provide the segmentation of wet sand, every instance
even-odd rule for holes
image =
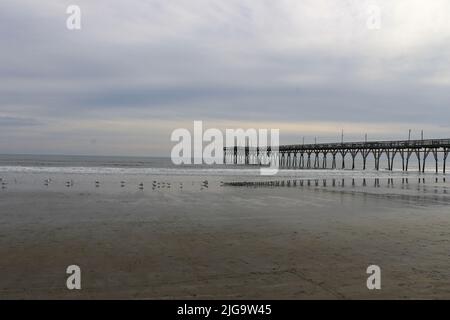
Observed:
[[[450,211],[446,184],[430,182],[405,186],[396,180],[394,186],[388,188],[385,179],[378,188],[371,179],[370,186],[353,186],[347,180],[345,186],[332,186],[331,182],[292,187],[261,187],[223,186],[217,181],[209,183],[209,187],[181,188],[162,189],[138,191],[135,185],[125,191],[103,192],[101,188],[66,188],[62,185],[49,189],[36,188],[28,190],[16,189],[12,186],[0,192],[0,298],[74,299],[83,298],[155,299],[168,298],[192,298],[331,299],[359,299],[403,298],[436,299],[450,298]],[[66,266],[78,264],[82,271],[82,290],[66,290]],[[380,265],[382,273],[382,290],[368,290],[366,286],[366,268],[372,264]]]

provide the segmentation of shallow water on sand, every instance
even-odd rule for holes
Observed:
[[[261,177],[256,169],[158,168],[77,169],[73,166],[20,167],[4,166],[0,171],[3,185],[0,191],[0,298],[39,298],[285,298],[450,298],[450,233],[449,186],[445,175],[380,171],[306,170],[281,170],[277,176]],[[65,288],[65,268],[71,264],[79,264],[83,273],[83,290],[74,292]],[[366,288],[366,267],[372,264],[380,265],[382,272],[382,290],[371,291]]]

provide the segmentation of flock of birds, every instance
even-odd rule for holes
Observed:
[[[0,177],[1,188],[4,189],[6,189],[8,184],[7,181]],[[17,181],[18,180],[14,179],[14,182],[17,183]]]
[[[2,178],[0,178],[1,186],[2,184],[2,189],[5,189],[7,186],[7,182],[2,180],[4,179]]]
[[[163,182],[165,181],[160,182],[155,180],[153,180],[151,185],[152,189],[156,189],[165,188],[169,189],[173,186],[171,182]],[[74,186],[74,182],[72,179],[65,181],[64,185],[69,188]],[[208,180],[203,180],[205,181],[201,181],[201,189],[208,188],[209,184]],[[2,189],[6,189],[8,184],[3,178],[0,178],[0,182],[2,187]],[[48,178],[44,180],[44,184],[47,188],[51,183],[55,182],[50,178]],[[94,184],[97,189],[101,186],[101,182],[99,180],[95,180]],[[144,190],[144,184],[145,183],[141,182],[136,186],[140,190]],[[121,182],[120,180],[120,187],[122,188],[126,187],[126,182],[122,180]],[[179,181],[178,187],[179,189],[183,189],[183,183]]]

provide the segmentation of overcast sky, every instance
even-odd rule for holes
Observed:
[[[417,138],[423,128],[427,137],[450,137],[450,2],[446,0],[421,1],[401,0],[374,1],[354,0],[124,0],[1,0],[0,8],[0,153],[102,154],[107,155],[170,155],[172,130],[181,127],[192,129],[192,120],[203,120],[206,127],[231,128],[280,128],[281,143],[301,142],[303,135],[309,143],[317,136],[319,141],[338,141],[343,127],[346,140],[362,140],[367,132],[370,139],[406,138],[410,127]],[[68,30],[66,8],[72,4],[80,5],[82,30]],[[371,5],[380,7],[380,29],[367,28]]]

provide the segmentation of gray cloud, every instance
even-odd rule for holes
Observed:
[[[7,117],[1,117],[0,115],[0,126],[4,127],[8,126],[9,127],[16,127],[33,126],[41,124],[39,123],[41,122],[34,120],[36,119],[27,118]]]
[[[148,1],[56,1],[5,0],[0,5],[0,131],[7,126],[10,138],[2,149],[12,152],[27,152],[27,134],[40,137],[42,145],[52,152],[86,153],[90,146],[63,143],[81,138],[89,141],[97,136],[107,139],[105,132],[96,131],[95,121],[131,122],[147,120],[149,124],[193,120],[264,123],[327,122],[357,127],[361,123],[386,124],[386,135],[396,136],[389,124],[413,125],[430,128],[429,135],[441,136],[450,116],[448,91],[450,86],[450,6],[446,0],[425,4],[421,1],[344,1],[337,3],[331,0],[309,1],[198,0],[189,2],[152,0]],[[69,31],[65,28],[66,6],[75,3],[81,6],[82,12],[82,31]],[[382,13],[380,30],[367,30],[367,4],[379,4]],[[123,131],[116,133],[115,141],[138,141],[136,136]],[[169,136],[166,141],[153,141],[154,145],[169,144],[156,152],[163,153],[170,149]],[[151,134],[163,140],[167,133],[155,127]],[[109,153],[117,150],[127,154],[126,148],[110,146]],[[23,131],[22,126],[37,125],[32,131]],[[142,140],[142,154],[146,154],[148,147]],[[58,141],[51,137],[58,126]],[[139,147],[134,146],[130,153],[139,153]],[[295,134],[289,133],[289,140],[295,139]]]

